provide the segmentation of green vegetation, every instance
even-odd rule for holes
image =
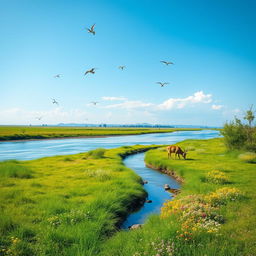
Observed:
[[[144,200],[145,194],[139,177],[123,165],[122,158],[126,155],[134,152],[143,151],[149,148],[144,146],[123,147],[109,150],[101,149],[75,155],[51,157],[30,161],[6,161],[1,163],[0,167],[1,179],[0,208],[1,212],[0,225],[0,255],[54,255],[145,256],[188,256],[229,256],[240,255],[247,256],[256,255],[255,239],[256,235],[255,163],[245,160],[242,156],[248,154],[243,151],[227,151],[223,138],[207,140],[188,140],[178,144],[183,148],[189,149],[187,160],[168,159],[165,147],[150,150],[146,154],[145,163],[159,169],[164,169],[181,177],[184,181],[180,193],[171,201],[167,201],[160,214],[151,216],[141,229],[129,231],[118,231],[117,227],[127,214]],[[16,176],[20,167],[21,171],[31,176],[23,177]],[[11,169],[15,169],[13,177]]]
[[[188,154],[188,160],[168,159],[165,148],[154,149],[147,152],[145,161],[149,165],[159,169],[166,170],[182,177],[184,181],[182,185],[181,192],[175,199],[166,203],[162,210],[161,216],[152,216],[141,229],[128,232],[119,232],[107,241],[103,246],[102,256],[139,256],[146,255],[153,256],[157,255],[164,256],[205,256],[213,256],[256,255],[255,239],[256,235],[256,219],[255,214],[256,210],[255,183],[255,165],[241,161],[239,157],[242,151],[227,151],[224,144],[223,139],[213,139],[211,140],[188,140],[178,144],[183,148],[189,149]]]
[[[103,241],[117,230],[118,226],[128,213],[144,201],[146,194],[141,185],[141,179],[133,172],[122,164],[122,156],[154,147],[134,146],[132,147],[123,147],[109,150],[101,149],[75,155],[51,157],[28,161],[5,161],[0,163],[0,255],[29,255],[97,255]]]
[[[45,127],[15,126],[0,126],[0,141],[13,140],[38,139],[62,138],[69,137],[79,137],[102,136],[127,135],[133,135],[153,133],[162,133],[178,131],[191,130],[202,130],[200,129],[171,128],[167,129],[163,128],[103,128],[71,127]]]
[[[248,124],[243,124],[241,120],[235,117],[235,121],[227,122],[224,126],[222,131],[221,129],[221,133],[224,137],[225,144],[230,150],[237,149],[243,149],[252,151],[256,151],[256,127],[252,125],[252,123],[255,117],[254,112],[251,105],[251,107],[246,113],[244,117],[244,119],[248,121]]]
[[[14,160],[10,160],[8,161],[0,162],[0,177],[3,178],[10,178],[8,177],[17,178],[23,178],[25,179],[32,178],[32,171],[27,167],[19,164],[19,162]]]

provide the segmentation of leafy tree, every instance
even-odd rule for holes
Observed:
[[[225,124],[221,133],[224,137],[224,141],[227,147],[232,150],[233,149],[243,149],[252,151],[256,151],[256,127],[252,125],[252,123],[255,117],[254,116],[254,112],[251,105],[250,110],[247,110],[244,119],[248,121],[248,124],[243,124],[241,120],[236,117],[235,117],[234,121],[229,122],[225,123]]]
[[[245,114],[244,119],[248,121],[250,128],[251,126],[251,125],[255,117],[254,115],[255,111],[253,111],[253,105],[251,105],[250,109],[246,111],[246,116]]]
[[[230,122],[231,123],[226,123],[221,131],[221,133],[224,137],[224,139],[226,146],[230,149],[236,149],[243,148],[247,137],[246,130],[245,130],[243,125],[239,119],[235,117],[235,120]]]

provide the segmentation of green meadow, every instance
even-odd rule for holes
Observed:
[[[152,147],[133,146],[107,150],[100,148],[96,150],[74,155],[50,157],[29,161],[6,161],[0,162],[0,185],[1,189],[0,198],[0,255],[94,255],[98,253],[102,243],[117,230],[118,226],[132,209],[143,203],[146,195],[139,177],[131,170],[125,167],[122,162],[123,156]]]
[[[227,151],[221,138],[209,140],[188,140],[177,144],[188,150],[187,160],[167,159],[166,147],[142,146],[123,147],[109,150],[101,149],[73,155],[50,157],[28,161],[4,161],[0,163],[0,185],[1,189],[0,198],[0,255],[75,255],[80,256],[84,255],[117,256],[171,256],[186,256],[190,255],[209,256],[231,256],[238,255],[249,256],[256,255],[256,248],[255,243],[256,231],[255,164],[255,154],[247,154],[241,151]],[[158,169],[168,170],[183,178],[180,192],[173,201],[167,202],[160,215],[152,215],[140,230],[121,231],[117,228],[130,211],[143,203],[146,196],[140,178],[131,170],[124,166],[122,160],[124,156],[134,153],[148,150],[145,160],[148,165]]]
[[[200,130],[202,129],[193,128],[189,129],[185,128],[167,128],[169,129],[161,128],[106,128],[98,127],[100,128],[92,127],[94,128],[82,127],[58,127],[26,126],[0,126],[0,141],[13,140],[36,139],[64,138],[67,137],[77,137],[104,136],[127,135],[135,135],[153,133],[162,133],[187,130],[191,131],[196,130]]]
[[[188,140],[177,144],[188,150],[188,160],[169,159],[168,160],[165,148],[154,149],[147,152],[145,160],[148,165],[157,169],[167,170],[185,180],[181,185],[181,192],[171,201],[162,208],[160,216],[151,216],[141,229],[129,231],[118,232],[104,243],[101,256],[141,256],[145,255],[156,256],[189,256],[235,256],[239,255],[248,256],[256,255],[256,246],[255,242],[256,232],[256,226],[255,167],[256,154],[250,154],[250,159],[243,157],[245,152],[237,151],[227,151],[222,139],[212,139],[210,140]]]

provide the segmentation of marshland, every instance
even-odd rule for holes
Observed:
[[[1,235],[1,255],[118,255],[122,256],[141,255],[253,255],[255,251],[254,239],[255,233],[255,196],[254,188],[255,154],[248,155],[244,150],[228,150],[225,139],[219,137],[219,131],[202,131],[190,131],[187,136],[194,138],[196,132],[197,139],[187,139],[181,142],[177,137],[179,133],[166,133],[164,139],[171,144],[175,143],[188,152],[186,159],[168,158],[166,145],[156,143],[155,145],[131,145],[106,149],[102,147],[77,154],[55,156],[23,161],[7,160],[0,162],[1,186],[1,221],[0,225]],[[141,154],[145,152],[145,160],[141,157],[129,166],[129,155]],[[175,177],[173,182],[164,180],[159,184],[164,171]],[[179,194],[165,191],[163,186],[167,181],[172,188],[178,189]],[[142,224],[138,229],[126,229],[135,224]],[[143,174],[145,165],[152,167]],[[19,142],[7,142],[12,143],[19,149]],[[34,141],[26,141],[25,143],[34,143]],[[154,201],[147,203],[148,198]],[[181,131],[180,138],[184,136]],[[6,142],[1,142],[0,147]],[[154,176],[154,171],[159,176]],[[149,185],[154,187],[147,189]]]
[[[0,62],[0,256],[256,256],[256,182],[255,178],[256,164],[255,73],[256,61],[256,1],[246,0],[229,1],[180,0],[102,0],[86,1],[13,0],[1,1],[0,18],[1,49]]]

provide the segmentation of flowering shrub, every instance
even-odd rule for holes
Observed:
[[[158,240],[156,241],[152,241],[150,244],[149,248],[150,248],[148,252],[143,251],[143,253],[141,253],[137,252],[132,255],[134,256],[146,256],[144,255],[151,256],[173,256],[174,254],[174,243],[169,242],[171,241]]]
[[[224,220],[223,216],[217,213],[219,206],[225,204],[229,201],[233,201],[241,198],[242,194],[239,189],[233,188],[224,187],[213,192],[208,195],[204,196],[200,195],[190,195],[177,200],[169,201],[165,202],[161,210],[161,217],[165,218],[173,214],[178,216],[178,219],[182,222],[181,229],[178,233],[177,237],[186,240],[192,239],[192,233],[196,231],[201,232],[214,233],[218,232],[219,229]]]
[[[218,184],[224,184],[228,182],[229,180],[225,173],[222,172],[218,170],[214,170],[209,172],[206,174],[206,180],[211,183]]]
[[[242,194],[240,190],[235,188],[224,187],[219,189],[214,192],[210,193],[210,194],[205,196],[205,198],[210,204],[214,206],[223,205],[229,202],[230,201],[234,201],[241,198],[242,196]]]
[[[187,240],[191,239],[192,231],[202,231],[204,230],[211,233],[213,232],[217,232],[219,227],[219,222],[217,221],[222,219],[221,215],[216,214],[216,208],[206,201],[205,201],[203,196],[194,195],[190,195],[185,197],[178,200],[171,201],[167,201],[162,208],[161,213],[161,217],[165,218],[166,217],[170,216],[170,214],[177,214],[182,223],[181,231],[178,237],[183,237]]]

